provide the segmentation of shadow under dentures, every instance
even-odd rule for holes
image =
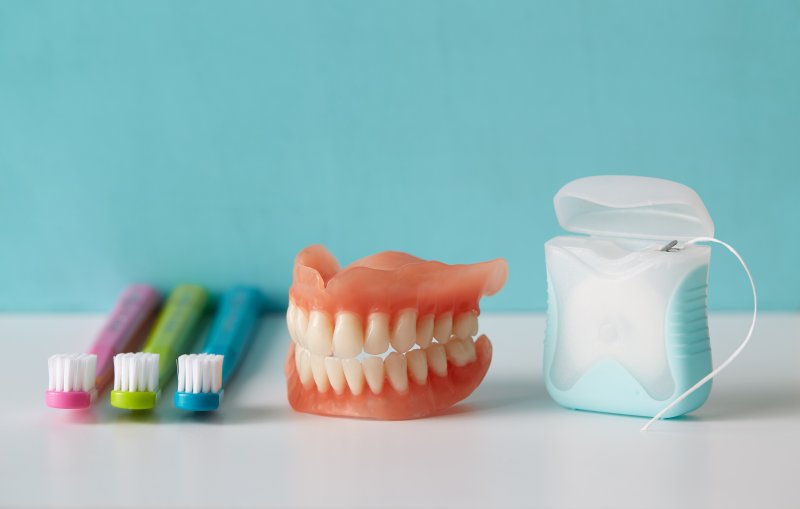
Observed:
[[[499,379],[487,380],[464,402],[437,414],[441,417],[455,416],[488,412],[495,414],[526,413],[534,412],[552,403],[544,388],[542,379],[512,378],[501,378]]]

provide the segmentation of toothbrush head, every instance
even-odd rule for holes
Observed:
[[[112,406],[132,410],[145,410],[154,408],[157,401],[159,377],[159,354],[140,353],[127,353],[114,356],[114,389],[111,393],[110,400]]]
[[[191,411],[213,411],[219,407],[221,397],[223,393],[222,384],[223,355],[207,354],[181,355],[177,360],[178,368],[178,388],[174,397],[174,404],[176,408]]]
[[[47,405],[53,408],[68,409],[84,409],[89,407],[96,396],[95,384],[97,356],[92,354],[79,354],[75,353],[54,355],[48,358],[49,382],[45,400]]]

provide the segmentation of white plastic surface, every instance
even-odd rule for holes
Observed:
[[[714,237],[714,224],[703,202],[694,190],[682,184],[658,178],[631,176],[594,176],[575,180],[562,187],[554,197],[554,206],[559,223],[566,231],[601,236],[646,239],[684,240],[700,236]]]
[[[81,350],[104,321],[102,316],[0,316],[0,348],[12,361],[1,373],[4,389],[0,396],[0,507],[30,508],[67,507],[207,508],[226,507],[346,508],[417,507],[458,508],[485,507],[606,507],[643,509],[653,507],[795,508],[800,497],[797,475],[800,458],[800,314],[765,314],[759,321],[752,344],[716,381],[707,405],[685,419],[658,423],[649,433],[638,432],[645,419],[570,411],[560,408],[547,397],[541,376],[544,315],[482,315],[480,328],[492,337],[495,358],[486,379],[470,399],[441,417],[407,422],[376,422],[318,417],[293,413],[286,404],[282,368],[288,341],[284,316],[274,315],[263,323],[249,358],[226,392],[221,413],[200,418],[174,410],[166,399],[152,415],[139,417],[108,407],[106,391],[95,413],[72,413],[46,408],[43,401],[47,380],[47,357],[55,352]],[[720,359],[734,349],[749,324],[750,313],[711,316],[712,347]]]

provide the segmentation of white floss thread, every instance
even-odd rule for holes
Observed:
[[[751,286],[753,297],[753,309],[752,320],[748,331],[744,339],[729,357],[716,368],[660,411],[643,426],[640,431],[647,431],[653,423],[659,420],[670,410],[689,396],[717,375],[729,365],[741,352],[749,342],[752,336],[756,322],[757,316],[757,294],[754,282],[750,271],[746,263],[737,251],[730,245],[722,241],[712,237],[698,237],[688,241],[686,245],[692,245],[703,242],[715,243],[723,246],[735,256],[745,270]]]

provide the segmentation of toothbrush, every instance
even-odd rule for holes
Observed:
[[[244,352],[252,340],[257,322],[262,306],[262,295],[255,287],[239,286],[231,289],[223,296],[208,339],[202,354],[182,355],[178,358],[178,389],[174,396],[174,404],[176,408],[191,411],[212,411],[218,409],[226,384],[241,362]]]
[[[159,294],[153,287],[139,284],[129,286],[119,298],[109,318],[99,333],[88,354],[65,354],[53,355],[48,359],[49,383],[45,398],[46,404],[52,408],[69,409],[84,409],[90,407],[98,392],[102,391],[113,378],[113,356],[137,347],[142,334],[138,334],[146,323],[147,318],[154,312],[160,300]]]
[[[160,392],[169,380],[177,357],[189,347],[195,329],[203,313],[208,301],[207,293],[202,287],[195,285],[180,285],[172,291],[142,351],[138,353],[119,354],[114,357],[114,388],[110,396],[111,405],[120,408],[135,410],[152,409],[155,405]]]

